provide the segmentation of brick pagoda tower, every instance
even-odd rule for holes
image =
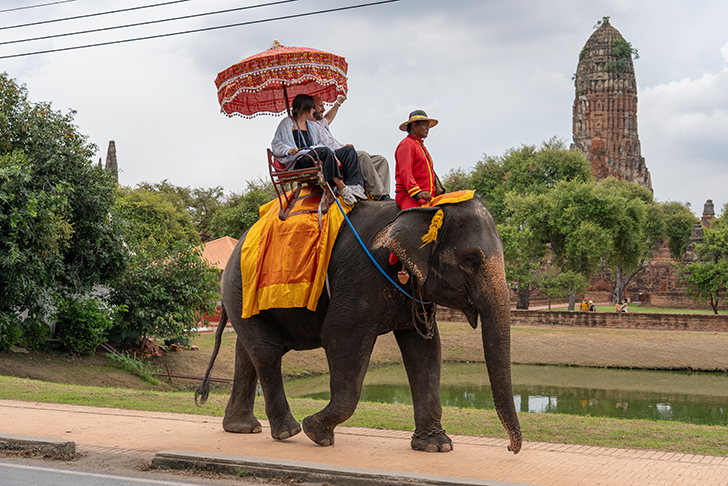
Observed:
[[[576,95],[573,110],[573,148],[580,150],[591,163],[593,175],[597,181],[610,176],[637,183],[652,190],[651,177],[640,151],[640,144],[637,131],[637,101],[636,82],[632,57],[634,51],[617,30],[609,24],[609,20],[606,16],[581,50],[575,79]]]

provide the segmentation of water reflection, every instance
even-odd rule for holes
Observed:
[[[687,423],[728,426],[728,375],[707,373],[654,372],[621,370],[543,370],[547,367],[514,367],[514,401],[518,412],[569,414],[620,418],[679,421]],[[441,399],[443,406],[486,409],[494,409],[491,388],[483,377],[484,368],[448,364],[443,369],[441,388]],[[400,367],[391,367],[383,370],[371,370],[368,374],[361,397],[362,401],[411,404],[411,396],[404,370]],[[321,386],[306,385],[304,393],[290,395],[322,399],[329,399],[327,377]],[[517,381],[548,381],[548,377],[559,385],[548,384],[517,383]],[[579,386],[563,386],[568,381]]]

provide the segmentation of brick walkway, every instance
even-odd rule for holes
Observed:
[[[453,435],[454,451],[442,454],[429,454],[410,450],[408,432],[345,427],[337,427],[336,446],[325,448],[315,445],[302,433],[285,441],[271,440],[266,422],[262,434],[244,435],[226,433],[222,430],[220,417],[215,417],[0,400],[0,432],[74,440],[79,450],[111,450],[144,455],[171,449],[311,462],[320,464],[486,480],[553,486],[702,485],[728,485],[728,458],[557,444],[526,442],[518,455],[507,452],[507,440]]]

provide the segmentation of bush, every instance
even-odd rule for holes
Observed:
[[[216,279],[219,270],[202,258],[201,247],[191,247],[183,241],[158,241],[151,239],[143,245],[132,246],[133,252],[128,260],[130,264],[125,274],[111,287],[110,302],[126,308],[119,314],[120,320],[110,332],[111,340],[126,347],[138,338],[155,337],[158,342],[166,340],[178,341],[185,338],[196,325],[202,315],[214,312],[218,297],[219,284]]]
[[[112,312],[108,307],[96,298],[81,298],[62,301],[56,314],[57,330],[57,337],[62,344],[75,354],[91,355],[101,343],[106,340],[106,332],[113,324],[111,316]]]
[[[18,341],[19,346],[31,349],[37,351],[44,351],[46,348],[46,340],[50,337],[51,331],[49,326],[42,319],[26,318],[21,327],[21,335]]]
[[[21,334],[20,322],[16,315],[12,314],[6,314],[0,313],[0,351],[6,351],[16,343]]]

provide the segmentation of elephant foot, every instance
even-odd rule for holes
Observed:
[[[276,440],[284,440],[296,435],[302,431],[301,426],[291,415],[286,420],[280,421],[270,420],[271,434],[272,438]]]
[[[249,417],[251,418],[243,419],[224,418],[223,423],[223,427],[225,431],[233,433],[260,433],[262,429],[260,422],[253,416]]]
[[[427,432],[413,433],[411,443],[412,449],[427,452],[450,452],[453,448],[452,440],[445,433],[445,429],[434,429]]]
[[[324,447],[333,446],[335,442],[335,438],[334,431],[322,426],[311,416],[304,418],[302,423],[303,425],[304,431],[309,438],[315,443]]]

